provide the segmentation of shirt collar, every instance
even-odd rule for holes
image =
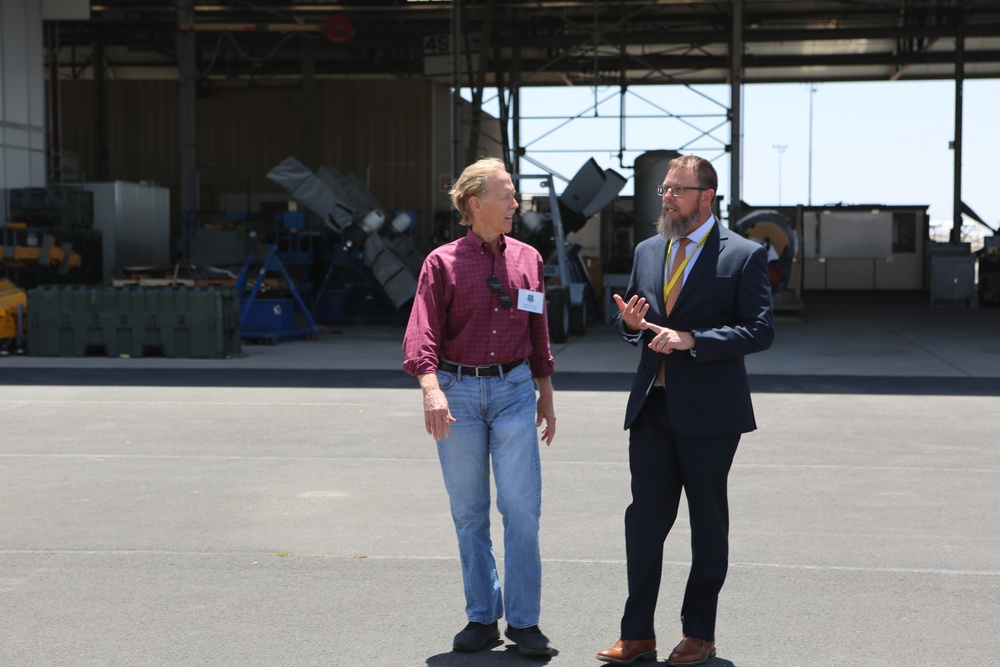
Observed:
[[[709,218],[701,225],[686,236],[690,241],[692,243],[696,245],[700,242],[705,235],[707,235],[715,224],[714,214],[710,214]]]
[[[478,252],[485,252],[489,247],[488,243],[471,230],[471,225],[464,240],[467,243]],[[506,246],[506,234],[501,234],[499,241],[498,249],[500,253],[504,253]]]

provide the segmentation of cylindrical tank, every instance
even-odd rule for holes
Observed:
[[[635,216],[634,229],[635,244],[654,235],[657,221],[661,213],[661,197],[656,194],[656,187],[662,185],[670,160],[680,156],[679,152],[668,150],[658,150],[644,153],[635,160],[634,169],[634,186],[633,211]]]

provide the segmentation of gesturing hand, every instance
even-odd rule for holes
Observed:
[[[694,336],[689,332],[683,332],[675,330],[649,323],[644,323],[644,328],[652,332],[654,336],[648,345],[651,350],[665,354],[669,354],[675,350],[688,350],[693,348],[695,344]]]
[[[644,298],[633,295],[626,304],[620,295],[614,293],[613,297],[620,310],[624,324],[629,330],[636,331],[648,328],[644,318],[650,307]]]

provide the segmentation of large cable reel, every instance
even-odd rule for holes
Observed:
[[[792,224],[786,217],[774,210],[763,210],[754,212],[740,219],[736,224],[735,231],[744,237],[759,243],[768,250],[768,266],[769,278],[773,293],[788,290],[795,259],[798,253],[798,239]]]

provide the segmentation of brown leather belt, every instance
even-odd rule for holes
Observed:
[[[478,378],[487,377],[494,377],[499,375],[508,373],[526,362],[524,358],[502,365],[470,366],[456,364],[444,361],[439,361],[438,369],[446,372],[473,376]]]

